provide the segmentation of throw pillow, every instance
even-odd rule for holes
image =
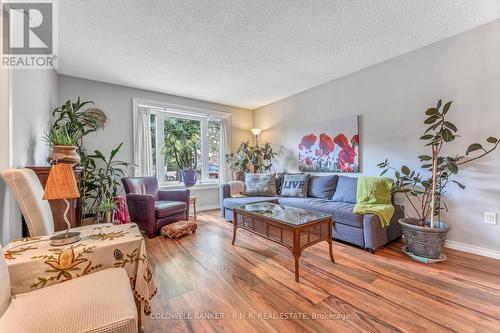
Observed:
[[[357,197],[356,199],[357,189],[357,185],[358,179],[354,177],[340,176],[337,182],[335,193],[334,192],[332,199],[333,201],[337,201],[351,203],[357,203]]]
[[[277,195],[281,195],[281,191],[284,177],[285,173],[283,172],[278,172],[280,173],[276,173],[276,191]]]
[[[306,197],[308,192],[309,174],[287,174],[284,176],[283,183],[281,193],[282,196],[295,197]]]
[[[308,197],[311,197],[325,199],[331,199],[336,187],[338,179],[338,175],[318,176],[313,176],[311,175],[309,180],[308,191]]]
[[[276,182],[274,173],[267,174],[251,173],[245,173],[245,190],[244,194],[248,196],[276,196]]]

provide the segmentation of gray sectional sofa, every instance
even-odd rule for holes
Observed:
[[[342,176],[312,176],[307,197],[260,196],[244,197],[230,197],[230,184],[221,184],[221,214],[227,220],[232,222],[233,214],[233,207],[244,204],[260,202],[270,202],[331,214],[334,220],[333,229],[333,238],[359,246],[374,253],[376,249],[402,236],[401,229],[397,220],[404,217],[403,206],[395,205],[395,212],[389,227],[382,228],[378,217],[372,214],[362,215],[353,214],[353,208],[356,202],[357,178]],[[334,177],[334,181],[323,181],[322,177]]]

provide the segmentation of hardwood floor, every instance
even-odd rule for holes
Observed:
[[[300,283],[294,282],[293,257],[287,249],[243,230],[239,230],[235,245],[231,246],[232,224],[222,220],[218,211],[198,213],[199,227],[197,233],[175,240],[158,237],[147,240],[148,257],[154,268],[159,293],[153,298],[153,316],[160,319],[145,318],[145,332],[387,332],[500,332],[500,261],[447,249],[448,262],[428,265],[412,261],[401,250],[402,243],[396,242],[379,250],[373,255],[359,248],[334,241],[335,265],[329,260],[327,242],[320,243],[304,251],[301,258]]]

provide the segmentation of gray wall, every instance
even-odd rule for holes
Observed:
[[[74,99],[79,96],[84,100],[91,100],[108,114],[110,120],[108,125],[104,130],[86,137],[85,144],[91,151],[98,149],[106,154],[122,141],[124,145],[118,158],[133,164],[133,126],[132,122],[133,102],[133,97],[144,99],[188,106],[230,112],[232,116],[232,145],[235,150],[241,141],[251,139],[251,131],[253,116],[252,111],[182,97],[148,91],[79,78],[62,75],[58,75],[58,90],[59,104],[63,103],[68,99]],[[198,204],[201,207],[213,208],[218,206],[219,201],[217,188],[198,190],[191,190],[195,195],[199,195]],[[132,167],[128,171],[132,175]]]
[[[28,165],[45,165],[48,152],[48,146],[43,140],[44,131],[48,126],[50,111],[57,105],[57,73],[53,70],[12,70],[10,75],[9,98],[8,106],[10,110],[3,120],[11,117],[12,130],[1,133],[12,142],[12,146],[7,148],[12,154],[12,159],[4,160],[5,151],[2,147],[2,162],[1,169],[9,167],[24,167]],[[5,188],[3,180],[0,184],[0,204],[3,214],[0,215],[0,241],[4,243],[10,240],[21,236],[21,214],[13,198]]]
[[[492,23],[461,34],[295,95],[258,109],[254,111],[254,126],[264,129],[261,141],[270,141],[277,150],[281,145],[296,152],[296,143],[290,139],[296,132],[305,133],[308,123],[326,121],[350,115],[360,115],[361,169],[364,175],[378,175],[376,164],[388,157],[395,165],[408,164],[414,167],[419,166],[417,156],[427,151],[419,139],[425,128],[423,111],[432,106],[440,99],[454,101],[449,119],[456,124],[462,136],[448,148],[450,153],[463,153],[469,143],[485,140],[489,134],[500,138],[500,19]],[[483,214],[486,210],[500,212],[500,150],[482,160],[464,167],[457,178],[467,185],[465,192],[451,186],[446,197],[450,211],[444,218],[452,227],[449,239],[466,245],[500,251],[500,226],[483,224]]]

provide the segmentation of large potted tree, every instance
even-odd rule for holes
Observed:
[[[241,143],[236,153],[226,154],[225,158],[229,166],[233,171],[233,176],[234,180],[243,180],[245,172],[260,172],[269,171],[272,165],[272,159],[278,154],[272,151],[271,143],[266,143],[262,146],[256,145],[252,147],[248,141]]]
[[[387,159],[377,165],[383,169],[381,176],[390,170],[393,171],[395,179],[392,193],[402,193],[413,210],[414,216],[399,220],[407,248],[407,252],[416,256],[434,260],[444,259],[442,252],[450,226],[441,220],[441,213],[448,210],[443,195],[448,184],[453,183],[462,189],[466,189],[464,185],[453,178],[465,164],[475,161],[489,154],[497,148],[500,141],[495,137],[491,136],[486,139],[488,146],[484,147],[479,143],[474,143],[469,145],[464,155],[447,155],[443,149],[444,146],[459,137],[457,127],[447,119],[452,102],[450,101],[443,105],[440,99],[436,106],[427,109],[425,113],[427,117],[424,122],[428,127],[420,138],[430,150],[430,154],[419,155],[422,171],[412,170],[405,165],[399,168],[393,167]]]

